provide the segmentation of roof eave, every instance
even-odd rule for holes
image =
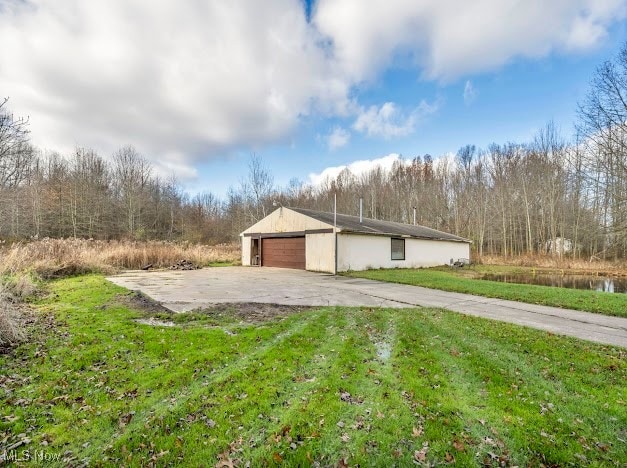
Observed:
[[[426,240],[445,241],[465,243],[472,243],[472,241],[468,239],[462,238],[453,239],[447,238],[435,237],[417,236],[413,235],[403,234],[388,232],[381,232],[363,231],[351,229],[342,228],[338,228],[338,233],[371,235],[386,236],[419,239]]]

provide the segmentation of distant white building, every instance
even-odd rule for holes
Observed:
[[[560,256],[564,254],[571,253],[573,250],[573,244],[572,240],[561,237],[557,237],[554,239],[548,240],[546,243],[546,251],[553,254]]]
[[[296,208],[281,207],[240,234],[242,242],[242,265],[268,266],[301,269],[332,273],[351,270],[355,271],[376,268],[406,268],[427,267],[447,264],[461,258],[470,259],[470,240],[426,227],[357,217],[338,213],[335,227],[333,213]]]

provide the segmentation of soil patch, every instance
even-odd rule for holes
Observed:
[[[193,310],[186,314],[198,314],[220,322],[227,319],[257,324],[284,318],[300,312],[320,308],[312,306],[288,305],[243,302],[241,303],[222,303]],[[120,295],[116,298],[115,302],[142,312],[149,318],[136,320],[141,323],[157,326],[175,326],[179,321],[166,320],[170,317],[177,317],[183,319],[186,313],[175,313],[158,302],[139,291],[132,291],[127,294]]]
[[[139,291],[132,291],[129,293],[120,295],[116,298],[116,302],[142,312],[150,314],[173,314],[173,312],[165,307],[160,303],[151,298]]]
[[[305,311],[319,308],[319,307],[295,305],[286,305],[262,303],[251,303],[245,302],[243,303],[226,303],[216,304],[210,307],[206,307],[194,310],[193,312],[210,316],[216,318],[235,318],[245,322],[254,323],[261,323],[278,319],[284,318],[291,315]]]

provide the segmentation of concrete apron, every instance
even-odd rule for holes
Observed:
[[[601,343],[627,347],[627,319],[577,311],[430,289],[420,287],[296,270],[275,268],[239,267],[220,267],[189,271],[130,271],[106,279],[129,290],[139,290],[174,312],[184,312],[220,303],[252,302],[293,305],[330,306],[358,306],[399,308],[418,307],[440,307],[457,312],[521,325]]]

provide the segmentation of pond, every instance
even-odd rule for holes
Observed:
[[[581,289],[615,293],[627,293],[627,278],[619,278],[603,277],[588,275],[571,275],[549,274],[540,273],[536,274],[486,274],[480,278],[486,280],[512,283],[538,285],[577,289]]]

